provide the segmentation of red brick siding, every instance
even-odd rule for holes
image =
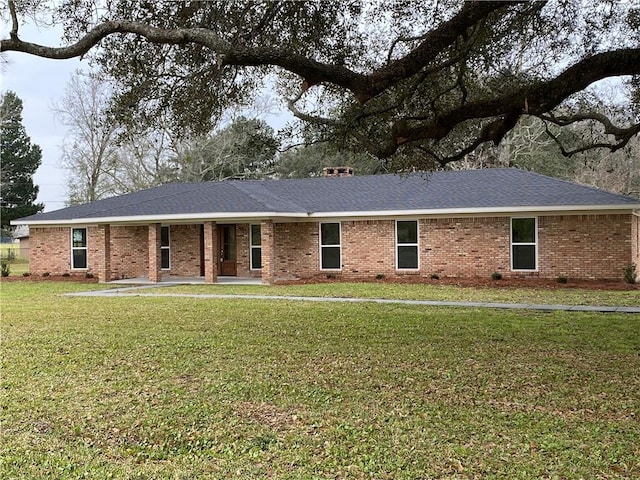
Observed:
[[[371,279],[381,274],[390,279],[416,274],[425,277],[435,274],[453,277],[488,277],[494,272],[500,272],[504,277],[522,276],[585,278],[621,278],[622,268],[634,258],[638,259],[638,248],[632,249],[632,215],[577,215],[573,216],[542,216],[538,218],[538,270],[534,272],[511,272],[510,217],[444,218],[419,220],[419,272],[395,270],[395,220],[359,221],[344,221],[341,228],[342,268],[341,272],[322,272],[319,265],[318,223],[300,223],[276,224],[276,281],[298,278],[323,278],[329,275],[346,280],[353,279]],[[638,221],[635,216],[636,233]]]
[[[576,215],[568,216],[538,217],[539,246],[539,264],[540,276],[550,278],[561,276],[572,278],[621,278],[624,266],[629,264],[632,258],[631,237],[631,215]]]
[[[308,222],[310,223],[274,223],[275,247],[275,268],[273,273],[276,280],[288,280],[302,278],[309,278],[319,274],[319,264],[318,223]],[[263,249],[263,258],[265,253]]]
[[[342,275],[345,279],[354,278],[371,278],[377,275],[393,276],[395,272],[395,220],[368,220],[366,221],[346,221],[341,223],[342,263]]]
[[[149,235],[147,226],[112,226],[110,234],[111,246],[111,275],[112,279],[144,277],[148,276],[148,237]]]
[[[455,218],[425,219],[420,222],[419,243],[421,274],[428,277],[433,274],[450,277],[487,277],[496,271],[508,276],[510,272],[510,219],[503,217],[479,217],[477,218]]]
[[[162,271],[165,274],[187,277],[196,277],[200,276],[201,268],[201,225],[192,224],[190,225],[169,225],[170,262],[170,269]]]
[[[250,224],[237,224],[236,229],[236,239],[237,247],[236,245],[237,265],[237,275],[241,277],[249,277],[260,278],[261,274],[260,270],[251,270],[250,257]]]
[[[621,278],[623,267],[634,261],[640,270],[640,216],[620,215],[539,216],[538,221],[538,272],[510,272],[510,217],[444,218],[419,220],[419,242],[420,270],[416,272],[396,271],[395,266],[395,220],[345,221],[341,223],[342,269],[338,272],[321,272],[319,264],[319,222],[273,223],[273,255],[263,247],[263,272],[250,270],[249,224],[237,224],[237,259],[239,276],[259,276],[266,271],[276,281],[296,279],[321,278],[331,275],[347,280],[370,279],[382,274],[390,280],[407,275],[467,277],[489,277],[495,270],[506,276],[533,275],[548,278],[563,276],[571,278]],[[148,226],[116,226],[110,228],[111,278],[128,278],[148,275]],[[33,227],[31,231],[31,256],[30,267],[33,274],[70,272],[70,227],[45,228]],[[171,246],[171,275],[200,276],[200,225],[173,225],[170,230]],[[88,271],[101,268],[100,240],[103,234],[95,227],[88,227]]]
[[[30,237],[30,273],[33,275],[41,275],[46,272],[53,274],[61,274],[71,272],[71,244],[70,229],[67,227],[56,227],[44,228],[31,226],[29,231]]]

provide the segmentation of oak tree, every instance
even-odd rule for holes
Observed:
[[[636,100],[640,62],[639,7],[632,2],[565,0],[525,2],[443,0],[439,1],[374,2],[350,0],[326,2],[283,2],[236,0],[201,2],[155,2],[132,0],[68,0],[53,5],[47,15],[65,25],[67,45],[46,47],[19,37],[20,16],[41,14],[46,3],[8,1],[11,28],[8,37],[1,41],[0,49],[60,60],[87,55],[120,85],[111,110],[129,124],[152,124],[157,117],[171,118],[173,130],[206,135],[215,119],[228,107],[248,104],[259,89],[268,84],[277,90],[293,114],[305,124],[323,127],[329,137],[342,138],[347,135],[378,159],[403,155],[419,167],[459,160],[485,143],[499,144],[522,117],[536,117],[549,125],[568,126],[585,121],[597,123],[606,140],[594,146],[615,151],[625,147],[640,130],[637,113],[624,125],[593,113],[581,95],[602,79],[621,78],[620,89]],[[564,153],[571,154],[576,148],[564,145]]]

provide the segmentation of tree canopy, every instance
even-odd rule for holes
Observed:
[[[2,95],[0,103],[0,152],[1,160],[0,181],[0,211],[1,225],[3,229],[7,228],[12,220],[37,213],[43,209],[43,205],[35,203],[39,188],[33,182],[33,175],[40,165],[42,156],[40,147],[32,143],[22,123],[22,114],[23,106],[22,101],[14,92],[8,91]]]
[[[632,2],[565,0],[526,2],[480,1],[461,2],[457,0],[384,2],[346,0],[327,2],[286,2],[231,0],[205,2],[65,0],[47,7],[45,2],[9,2],[10,35],[1,41],[1,51],[15,51],[47,58],[62,59],[88,55],[118,86],[110,112],[131,125],[152,124],[157,118],[170,119],[173,129],[192,135],[205,135],[227,107],[249,104],[265,85],[275,89],[302,124],[322,129],[327,139],[348,137],[377,158],[403,156],[417,167],[457,161],[486,143],[499,144],[523,117],[536,117],[546,124],[565,127],[582,122],[596,123],[605,139],[594,146],[616,150],[623,148],[640,130],[638,110],[623,123],[594,112],[587,100],[593,85],[602,79],[621,77],[620,89],[637,108],[640,67],[640,8]],[[67,45],[45,47],[21,38],[19,28],[21,17],[45,15],[64,25]],[[565,145],[562,151],[567,155],[595,145]]]

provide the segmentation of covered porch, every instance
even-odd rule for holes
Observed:
[[[111,284],[130,285],[149,285],[153,284],[174,285],[191,285],[206,284],[205,277],[188,277],[162,276],[158,282],[153,282],[147,277],[140,277],[127,279],[115,280],[107,282]],[[262,284],[262,280],[258,278],[230,276],[218,276],[215,284],[220,285],[258,285]]]
[[[145,225],[125,226],[104,224],[99,225],[92,236],[93,250],[89,252],[97,271],[101,283],[141,284],[203,284],[248,284],[273,283],[272,269],[274,252],[273,220],[257,220],[253,222],[234,223],[227,219],[223,223],[214,221],[153,223]]]

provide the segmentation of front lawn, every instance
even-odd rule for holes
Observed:
[[[519,303],[613,306],[640,306],[640,290],[598,290],[583,288],[561,288],[555,289],[506,287],[483,288],[461,287],[450,285],[375,283],[337,283],[332,282],[302,285],[277,285],[273,286],[253,285],[185,285],[162,288],[148,293],[226,294],[263,295],[298,296],[364,298],[372,298],[417,300]]]
[[[178,298],[62,298],[59,293],[99,288],[96,284],[2,283],[2,424],[0,447],[0,478],[277,478],[281,479],[342,478],[412,479],[419,478],[639,478],[640,467],[640,315],[513,311],[387,305]]]

